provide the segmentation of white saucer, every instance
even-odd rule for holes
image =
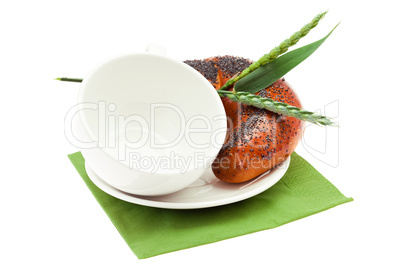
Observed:
[[[86,162],[85,166],[88,176],[95,185],[105,192],[119,199],[129,202],[141,205],[160,208],[177,209],[192,209],[212,207],[233,203],[252,197],[266,190],[278,182],[287,171],[290,161],[290,156],[287,160],[268,172],[250,181],[238,184],[232,184],[223,182],[216,178],[212,172],[212,170],[208,170],[201,178],[183,190],[171,194],[160,196],[142,196],[130,194],[117,189],[104,182],[100,177],[95,174]]]

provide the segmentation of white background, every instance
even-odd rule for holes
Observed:
[[[190,267],[243,267],[258,263],[276,267],[361,267],[365,265],[387,267],[401,267],[401,174],[400,110],[401,42],[400,27],[402,23],[398,1],[254,1],[79,1],[2,1],[0,6],[1,166],[0,267],[153,267],[169,266]],[[83,77],[100,61],[118,54],[143,51],[149,42],[159,42],[165,46],[169,56],[182,60],[229,54],[257,59],[312,19],[317,13],[329,9],[328,15],[298,46],[304,45],[323,37],[341,20],[340,25],[329,39],[308,59],[286,76],[302,100],[305,108],[312,110],[327,108],[327,115],[336,117],[342,127],[328,129],[311,126],[306,129],[305,138],[297,150],[346,195],[354,197],[355,201],[278,228],[139,261],[125,243],[68,160],[67,154],[77,151],[64,137],[64,116],[75,103],[79,85],[52,80],[60,76]]]

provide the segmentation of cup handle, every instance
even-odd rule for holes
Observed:
[[[162,55],[162,56],[166,55],[166,50],[164,46],[158,43],[149,43],[146,49],[146,52],[149,53],[153,54]]]

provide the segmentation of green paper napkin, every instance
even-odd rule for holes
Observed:
[[[227,205],[211,208],[187,210],[178,210],[155,208],[138,205],[120,200],[107,194],[94,185],[87,175],[84,166],[85,161],[81,153],[77,152],[68,156],[92,193],[131,249],[139,259],[210,243],[279,226],[353,200],[352,198],[347,198],[304,159],[296,153],[292,153],[290,166],[282,179],[271,188],[256,196],[243,201]]]

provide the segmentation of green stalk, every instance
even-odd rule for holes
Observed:
[[[72,82],[81,82],[84,80],[81,78],[73,78],[61,77],[59,78],[55,78],[55,80],[63,81]]]
[[[305,25],[297,32],[293,34],[290,38],[285,40],[278,46],[273,49],[267,54],[263,55],[259,60],[253,63],[247,68],[240,73],[239,75],[235,75],[224,84],[220,89],[225,90],[227,89],[239,80],[257,69],[261,66],[263,66],[272,61],[282,54],[286,52],[289,48],[297,43],[300,39],[308,34],[310,30],[317,26],[320,20],[324,17],[327,12],[328,11],[321,13],[315,17],[313,19],[311,22]]]
[[[285,103],[275,101],[269,98],[264,98],[254,94],[246,92],[237,92],[221,90],[216,90],[220,97],[227,97],[232,101],[249,105],[268,110],[272,112],[296,118],[301,120],[306,121],[313,123],[317,125],[330,126],[337,126],[337,124],[327,117],[292,106]],[[70,78],[65,77],[61,78],[56,78],[56,80],[72,82],[81,82],[84,80],[80,78]]]
[[[237,92],[221,90],[217,90],[218,94],[222,97],[228,97],[232,101],[249,105],[268,110],[272,112],[296,118],[301,120],[310,122],[317,125],[328,126],[337,126],[337,124],[327,117],[292,106],[285,103],[275,101],[269,98],[264,98],[254,94],[246,92]]]

